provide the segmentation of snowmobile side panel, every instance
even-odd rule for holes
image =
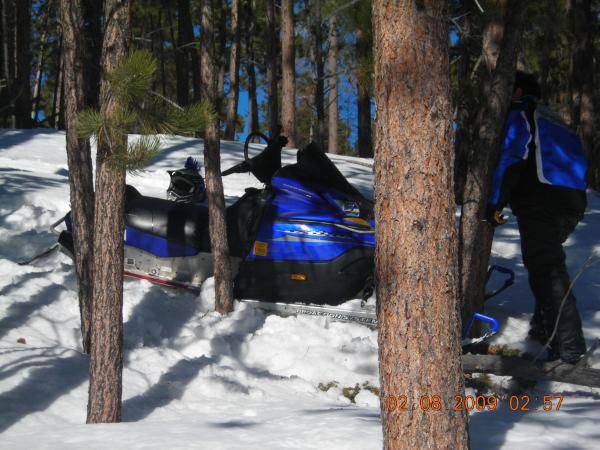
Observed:
[[[187,245],[158,236],[149,233],[145,233],[132,227],[126,226],[125,231],[125,245],[141,249],[149,252],[159,257],[178,257],[193,256],[199,254],[199,249]]]
[[[245,260],[240,266],[235,282],[234,293],[236,298],[253,299],[272,302],[284,301],[289,302],[308,302],[318,304],[325,304],[336,305],[357,297],[367,284],[367,280],[372,277],[374,262],[374,256],[373,249],[365,248],[355,248],[332,260],[327,261],[269,260]]]

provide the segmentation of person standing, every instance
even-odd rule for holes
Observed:
[[[587,205],[585,176],[588,166],[580,139],[564,125],[556,115],[538,103],[542,93],[534,75],[517,71],[512,102],[505,128],[505,136],[499,161],[494,174],[492,190],[485,219],[494,227],[506,223],[502,210],[508,203],[517,219],[521,240],[523,262],[529,273],[529,283],[535,298],[535,309],[531,324],[530,337],[544,343],[550,338],[558,318],[557,332],[550,345],[548,359],[553,360],[560,358],[564,363],[575,364],[586,351],[580,316],[576,304],[576,298],[569,291],[570,281],[565,262],[566,257],[563,244],[582,218]]]

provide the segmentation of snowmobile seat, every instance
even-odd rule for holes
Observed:
[[[180,203],[158,198],[143,196],[134,187],[127,185],[126,190],[126,203],[125,208],[126,226],[145,233],[164,238],[168,241],[190,246],[200,251],[210,251],[208,228],[208,211],[206,206]]]

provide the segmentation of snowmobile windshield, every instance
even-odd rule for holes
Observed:
[[[275,178],[290,178],[318,185],[322,188],[329,190],[334,190],[344,195],[347,199],[355,202],[360,206],[360,216],[371,218],[373,214],[372,202],[366,199],[355,187],[350,184],[344,176],[333,163],[316,144],[312,143],[297,152],[297,163],[293,165],[283,167],[275,175],[272,182],[275,186],[278,182]]]

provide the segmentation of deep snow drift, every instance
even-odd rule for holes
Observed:
[[[341,390],[359,384],[378,385],[376,332],[355,324],[333,323],[324,318],[267,316],[240,304],[229,318],[213,313],[212,279],[206,282],[200,295],[127,279],[124,297],[125,343],[123,406],[124,424],[85,426],[88,358],[80,353],[76,281],[70,260],[59,252],[25,267],[16,264],[55,243],[47,227],[70,209],[64,133],[46,130],[0,131],[0,448],[381,448],[381,435],[378,398],[370,391],[363,388],[353,404]],[[566,396],[559,412],[514,412],[505,407],[493,412],[471,413],[471,439],[474,448],[600,448],[600,390],[555,383],[541,383],[528,393],[538,397],[552,391]],[[502,330],[495,342],[520,350],[535,351],[536,347],[525,341],[533,303],[520,257],[519,236],[513,219],[497,232],[494,247],[494,261],[517,271],[516,285],[490,302],[488,312],[501,320]],[[188,155],[202,155],[202,141],[183,138],[167,138],[164,152],[140,175],[128,176],[128,182],[145,194],[164,198],[169,179],[166,170],[181,167]],[[572,276],[593,251],[600,253],[600,196],[590,192],[587,216],[567,243],[568,263]],[[600,336],[600,264],[583,274],[575,287],[588,344]],[[332,157],[339,168],[364,194],[371,195],[373,177],[368,164],[356,158]],[[236,174],[224,179],[227,201],[232,202],[249,186],[260,186],[250,175]],[[226,169],[242,159],[242,146],[237,143],[222,143],[222,166]],[[507,394],[512,388],[507,380],[493,377],[496,389]],[[285,152],[284,163],[294,162],[294,152]],[[318,385],[338,382],[325,392]],[[600,367],[600,357],[593,359],[594,367]]]

